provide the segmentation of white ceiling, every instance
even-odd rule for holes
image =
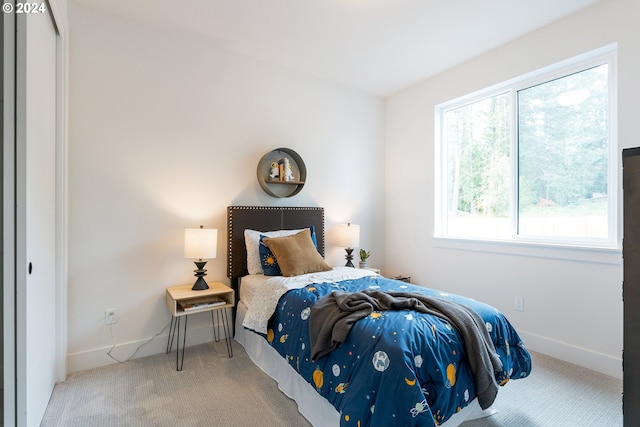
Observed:
[[[163,27],[205,34],[229,50],[325,79],[331,80],[380,96],[388,95],[599,1],[597,0],[74,0],[117,14]]]

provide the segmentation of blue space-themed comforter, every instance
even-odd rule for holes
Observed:
[[[341,416],[341,426],[437,426],[465,407],[476,397],[474,383],[461,337],[455,328],[442,318],[410,310],[390,311],[375,311],[354,324],[345,342],[327,355],[312,360],[309,337],[309,317],[312,305],[335,290],[354,292],[372,289],[389,292],[414,292],[423,295],[449,299],[473,309],[483,320],[504,368],[495,374],[498,384],[503,385],[509,380],[528,376],[531,369],[531,357],[516,331],[501,313],[493,307],[471,299],[377,276],[371,276],[331,283],[312,284],[286,292],[281,298],[275,312],[269,321],[266,336],[269,342],[288,362],[292,367],[338,410]]]

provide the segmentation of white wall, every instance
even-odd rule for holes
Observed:
[[[112,328],[117,345],[112,354],[123,360],[143,342],[155,335],[170,321],[164,297],[165,287],[193,282],[194,264],[182,257],[183,228],[202,225],[219,229],[218,258],[207,263],[208,279],[226,282],[226,207],[231,204],[325,206],[327,230],[341,221],[361,224],[361,244],[374,252],[370,264],[382,263],[384,218],[383,101],[379,98],[231,53],[214,41],[196,35],[168,31],[109,14],[71,1],[69,5],[70,36],[69,87],[69,252],[68,367],[71,372],[113,362],[106,354],[112,344],[109,328],[104,325],[104,309],[118,308],[118,323]],[[308,172],[307,183],[301,193],[290,199],[272,199],[261,190],[256,179],[256,166],[263,154],[277,147],[289,147],[303,156]],[[190,315],[188,345],[211,339],[210,316]],[[137,356],[165,351],[166,330],[139,351]],[[326,257],[332,265],[344,264],[344,250],[329,246]]]
[[[438,104],[614,42],[618,42],[618,114],[619,149],[638,145],[637,132],[637,101],[640,97],[640,35],[637,30],[640,14],[640,2],[633,0],[602,0],[598,4],[407,89],[386,100],[386,141],[385,152],[387,165],[385,182],[386,208],[386,238],[385,269],[390,274],[410,274],[415,282],[473,297],[493,305],[506,313],[530,348],[621,378],[622,322],[622,265],[619,256],[617,263],[582,262],[561,260],[552,252],[542,253],[540,257],[521,256],[437,247],[434,241],[434,107]],[[525,312],[513,311],[514,296],[524,296]]]

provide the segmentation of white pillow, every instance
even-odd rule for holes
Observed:
[[[263,274],[263,269],[260,260],[259,247],[261,235],[268,237],[282,237],[296,234],[305,229],[287,230],[280,230],[265,232],[258,231],[249,229],[245,229],[244,234],[247,253],[247,269],[249,274]]]

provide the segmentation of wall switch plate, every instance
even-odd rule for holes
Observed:
[[[109,325],[117,323],[117,309],[115,308],[111,308],[109,309],[105,309],[105,325]]]
[[[523,297],[515,297],[514,300],[514,310],[519,311],[524,311],[524,301]]]

